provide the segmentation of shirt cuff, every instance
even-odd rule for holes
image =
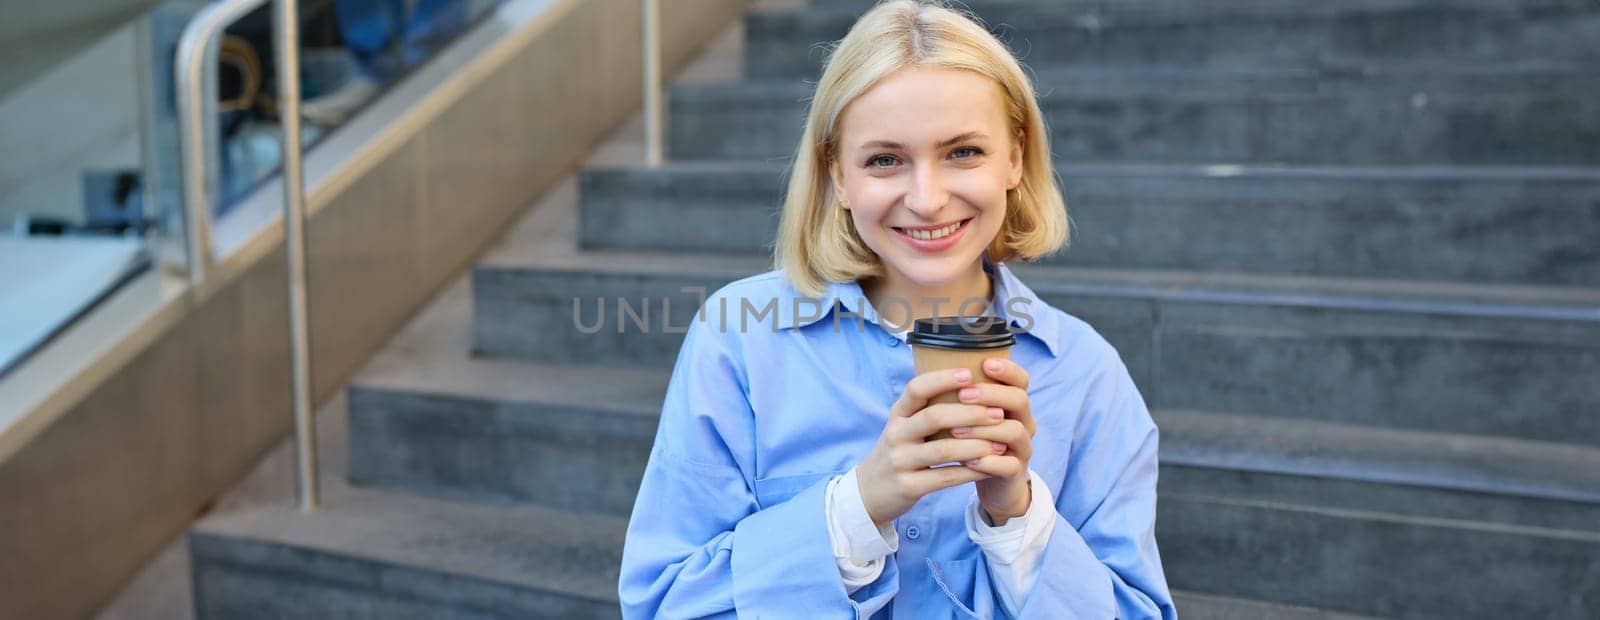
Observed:
[[[898,549],[898,534],[891,524],[879,529],[867,512],[860,494],[856,473],[853,468],[848,472],[829,481],[826,494],[825,507],[831,546],[847,591],[851,592],[877,580],[883,570],[885,557]]]
[[[995,586],[999,592],[1002,604],[1013,617],[1036,582],[1040,559],[1047,545],[1057,521],[1053,495],[1048,487],[1038,474],[1030,469],[1030,505],[1022,516],[1009,519],[1004,525],[996,527],[988,524],[981,513],[982,509],[975,493],[969,502],[966,514],[966,522],[969,538],[983,550]]]

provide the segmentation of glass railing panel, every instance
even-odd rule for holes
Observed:
[[[134,11],[108,11],[86,8],[81,13],[57,12],[50,21],[32,24],[43,32],[6,31],[12,38],[0,44],[8,53],[0,58],[8,86],[0,95],[0,377],[127,281],[166,259],[181,265],[182,220],[178,218],[177,156],[171,85],[172,45],[197,4],[190,2],[161,3],[128,3]],[[79,41],[77,49],[61,49],[62,41]],[[85,33],[97,34],[79,40],[61,33]]]
[[[85,10],[77,22],[56,20],[47,27],[79,34],[77,39],[0,28],[0,73],[6,87],[0,94],[0,324],[0,375],[14,367],[124,282],[156,265],[180,272],[191,262],[187,250],[175,59],[184,29],[208,3],[189,0],[129,3],[127,11]],[[303,0],[301,4],[303,143],[307,150],[493,10],[501,0]],[[216,61],[207,109],[204,168],[213,192],[204,203],[205,229],[258,188],[277,177],[281,147],[270,1],[228,25],[215,44]],[[30,50],[27,40],[51,40],[50,49]],[[73,40],[79,49],[60,49]]]
[[[323,138],[493,10],[500,0],[320,0],[301,2],[301,42],[302,146],[307,151]],[[219,46],[215,153],[218,198],[212,213],[223,215],[263,184],[276,177],[280,164],[281,131],[277,109],[276,52],[272,37],[271,6],[268,2],[228,27]]]

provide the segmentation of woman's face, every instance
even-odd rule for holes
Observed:
[[[938,68],[911,68],[894,73],[848,104],[838,123],[838,153],[829,170],[837,193],[845,201],[858,234],[886,265],[889,278],[918,287],[937,287],[968,277],[1001,227],[1005,215],[1007,190],[1018,186],[1022,173],[1021,137],[1011,134],[1002,87],[988,78],[969,71]]]

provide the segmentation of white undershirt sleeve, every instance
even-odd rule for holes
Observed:
[[[1037,580],[1039,563],[1057,520],[1054,505],[1054,499],[1048,486],[1030,469],[1031,498],[1029,507],[1023,516],[1010,519],[1000,527],[991,526],[983,514],[975,492],[969,503],[966,515],[966,524],[969,536],[984,552],[993,585],[1000,596],[1002,606],[1009,617],[1015,617]]]
[[[891,523],[879,530],[867,512],[860,494],[856,471],[853,467],[850,471],[831,480],[826,490],[825,509],[832,547],[847,593],[851,593],[877,580],[883,570],[886,556],[898,550],[898,534]]]

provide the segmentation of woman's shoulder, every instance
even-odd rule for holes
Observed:
[[[1058,350],[1068,355],[1088,357],[1098,360],[1109,360],[1119,358],[1119,353],[1106,337],[1089,322],[1071,313],[1051,305],[1046,305],[1047,311],[1052,315],[1058,326],[1055,337]]]
[[[1070,360],[1081,368],[1086,361],[1121,364],[1118,352],[1104,336],[1089,322],[1047,301],[1034,292],[1027,283],[1006,265],[1002,264],[998,274],[1007,299],[997,300],[1016,328],[1029,333],[1047,346],[1055,358]]]
[[[1131,357],[1137,360],[1141,352],[1136,350],[1121,351],[1088,321],[1051,305],[1047,311],[1057,323],[1055,338],[1057,351],[1051,373],[1056,375],[1050,382],[1073,386],[1089,392],[1107,391],[1114,392],[1132,388],[1136,391],[1134,375],[1125,360]]]
[[[733,280],[707,293],[701,292],[701,300],[687,328],[686,344],[699,351],[709,345],[742,359],[744,354],[753,344],[751,340],[778,333],[784,326],[795,325],[795,300],[803,298],[788,283],[781,268]],[[807,312],[807,306],[798,310],[803,317]],[[808,300],[814,306],[815,300]]]
[[[782,294],[794,294],[793,289],[788,283],[783,269],[775,269],[765,272],[744,277],[725,284],[709,295],[707,299],[728,298],[745,298],[764,295],[776,296]]]
[[[782,268],[737,279],[722,286],[704,298],[697,318],[705,327],[726,335],[773,333],[788,327],[794,327],[815,313],[823,304],[822,300],[804,295],[796,290]]]
[[[1138,355],[1137,351],[1121,352],[1089,321],[1039,297],[1015,274],[1005,272],[1008,296],[1006,311],[1016,329],[1026,332],[1048,349],[1047,363],[1037,368],[1038,379],[1051,384],[1087,387],[1119,383],[1130,374],[1123,355]]]

